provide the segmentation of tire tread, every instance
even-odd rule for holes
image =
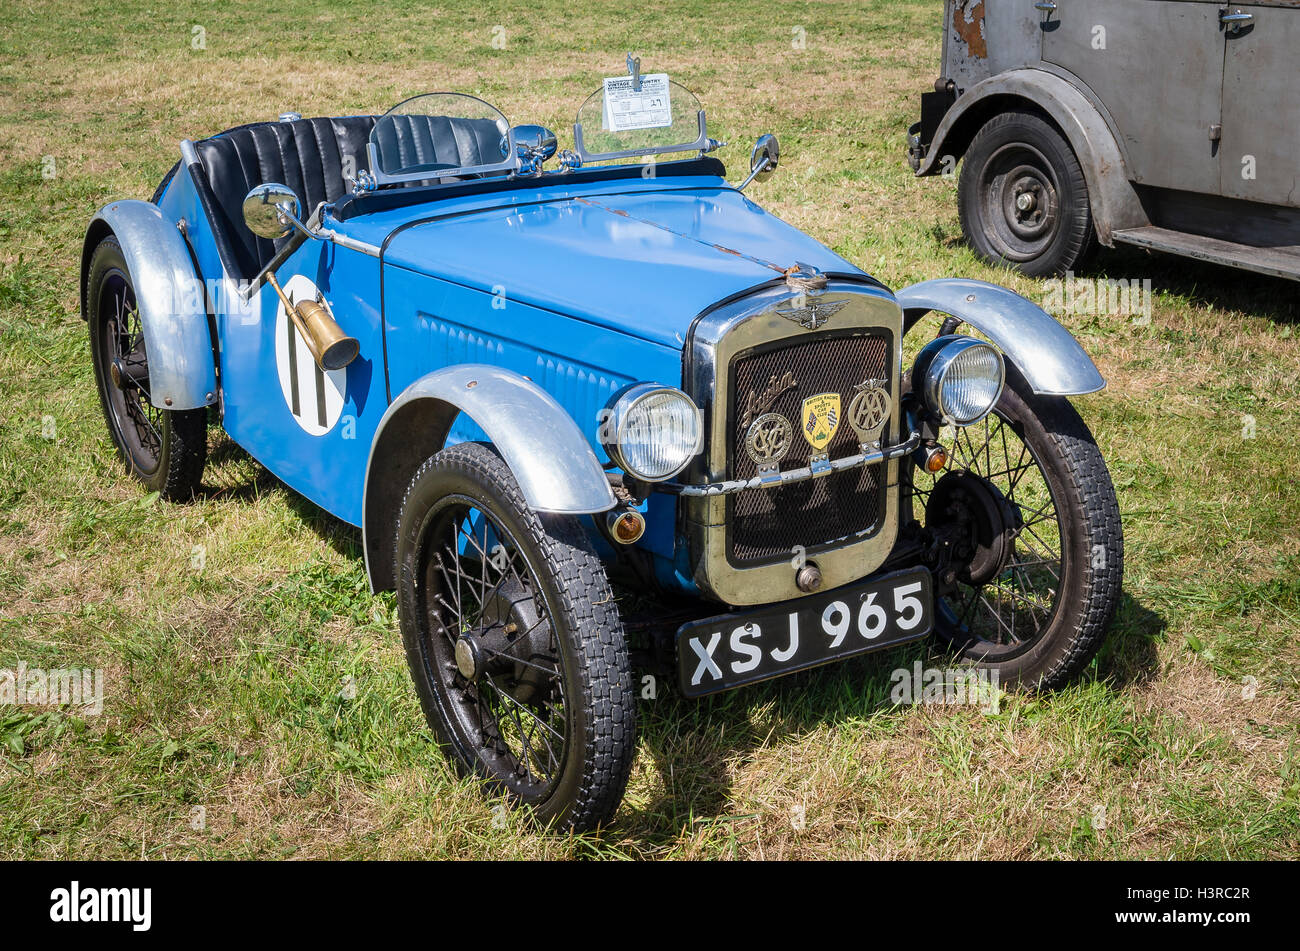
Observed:
[[[1013,110],[995,115],[979,129],[966,151],[958,181],[957,205],[963,232],[978,256],[994,266],[1012,264],[1028,276],[1059,276],[1084,262],[1095,249],[1096,237],[1086,178],[1077,157],[1067,139],[1049,119],[1035,111]],[[1060,167],[1056,168],[1061,194],[1061,227],[1066,230],[1039,257],[1023,262],[1009,262],[1000,257],[984,237],[979,190],[979,174],[989,152],[998,145],[1015,140],[1048,143],[1059,153]],[[1076,200],[1075,207],[1067,208],[1064,201],[1072,195]]]
[[[421,482],[436,470],[447,469],[468,473],[495,489],[516,512],[555,575],[562,603],[556,606],[565,616],[570,630],[577,632],[581,656],[576,672],[584,695],[579,699],[591,711],[582,745],[585,754],[577,797],[558,819],[558,832],[583,831],[604,825],[618,808],[629,778],[636,748],[636,700],[622,622],[606,573],[576,517],[541,514],[531,509],[505,462],[487,445],[467,442],[445,448],[425,461],[416,472],[403,495],[402,511]],[[400,529],[394,540],[394,563],[402,570]]]
[[[1069,647],[1042,675],[1039,685],[1047,690],[1060,687],[1079,674],[1099,650],[1121,599],[1123,567],[1123,537],[1121,515],[1112,481],[1099,448],[1086,424],[1066,399],[1057,397],[1026,401],[1036,410],[1035,403],[1048,404],[1041,416],[1050,439],[1056,446],[1062,458],[1064,470],[1080,500],[1081,524],[1088,526],[1093,553],[1101,546],[1103,558],[1100,568],[1092,558],[1077,600],[1082,616],[1071,637]]]

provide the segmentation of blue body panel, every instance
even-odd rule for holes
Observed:
[[[356,526],[361,523],[364,480],[369,449],[379,421],[387,407],[377,288],[379,265],[375,258],[329,244],[308,241],[279,268],[281,283],[287,285],[293,274],[306,275],[319,289],[340,327],[360,342],[360,354],[347,368],[343,404],[337,420],[325,435],[311,435],[295,422],[283,395],[277,371],[276,330],[280,302],[269,286],[263,286],[252,299],[249,316],[230,314],[221,322],[224,407],[223,426],[232,437],[286,484],[336,516]]]
[[[455,363],[490,363],[524,374],[556,398],[588,437],[602,462],[608,459],[596,441],[599,414],[615,391],[642,379],[680,387],[684,339],[695,316],[718,302],[780,278],[783,270],[801,261],[827,272],[867,276],[853,265],[714,177],[665,177],[639,180],[562,182],[542,187],[524,180],[515,191],[463,194],[338,221],[326,215],[323,226],[384,250],[382,259],[322,242],[308,240],[276,272],[285,287],[296,277],[311,280],[346,333],[359,339],[361,355],[347,369],[341,411],[326,431],[314,435],[295,420],[283,388],[284,352],[277,372],[278,300],[269,287],[261,288],[246,308],[236,300],[217,300],[224,422],[231,437],[292,488],[349,524],[360,525],[367,457],[378,424],[391,399],[423,375]],[[662,583],[691,590],[685,547],[677,536],[675,499],[655,493],[645,504],[648,530],[639,545],[653,554]],[[222,278],[221,260],[189,179],[182,169],[159,202],[167,215],[186,219],[195,255],[208,282]],[[451,442],[484,437],[474,421],[461,416],[452,427]]]
[[[695,177],[623,182],[589,182],[445,201],[331,225],[353,237],[378,245],[387,240],[386,262],[680,349],[696,314],[718,301],[781,276],[781,271],[801,261],[829,272],[863,275],[862,271],[815,240],[768,213],[718,178]],[[618,365],[618,353],[607,355]]]
[[[188,170],[182,165],[176,172],[158,203],[160,209],[164,216],[176,222],[185,222],[185,235],[198,267],[198,277],[204,282],[209,296],[218,298],[214,303],[218,322],[227,311],[242,309],[240,302],[223,299],[218,287],[226,276],[209,223]]]

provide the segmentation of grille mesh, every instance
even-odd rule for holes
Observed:
[[[745,426],[763,412],[780,412],[795,428],[792,447],[780,466],[783,470],[807,466],[814,451],[800,431],[801,404],[807,397],[827,392],[841,394],[841,416],[846,412],[856,385],[867,379],[890,379],[891,339],[886,333],[823,334],[740,355],[732,363],[729,408],[729,469],[732,478],[747,479],[757,475],[757,466],[743,448]],[[796,544],[811,553],[820,547],[850,537],[861,539],[878,529],[884,514],[884,465],[864,467],[776,489],[753,489],[728,497],[728,549],[730,560],[738,565],[791,558]],[[826,449],[832,460],[859,452],[856,434],[843,419]],[[788,372],[796,384],[763,406],[764,393],[779,390]],[[751,391],[757,404],[746,417]],[[892,436],[887,426],[883,438]]]

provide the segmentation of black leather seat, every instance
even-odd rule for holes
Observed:
[[[501,141],[503,133],[493,120],[411,114],[392,114],[381,118],[375,128],[375,139],[382,169],[390,173],[439,164],[445,164],[464,167],[498,163],[502,160]]]
[[[353,175],[368,165],[366,146],[376,120],[373,115],[336,118],[316,118],[282,122],[265,122],[239,127],[194,144],[210,189],[210,213],[218,233],[218,244],[226,244],[222,254],[231,258],[226,264],[236,278],[253,279],[274,255],[277,243],[255,236],[243,223],[242,205],[247,192],[260,183],[278,182],[291,188],[300,197],[304,219],[322,202],[333,202],[349,190],[344,171]]]
[[[242,204],[249,190],[265,182],[278,182],[291,188],[300,198],[304,220],[322,202],[335,202],[351,188],[346,178],[369,166],[367,144],[378,119],[372,115],[249,124],[194,143],[208,188],[200,187],[201,197],[214,224],[219,252],[231,276],[251,281],[270,261],[280,243],[254,236],[243,223]],[[501,133],[492,120],[396,114],[384,118],[375,140],[387,168],[443,164],[461,167],[499,162]]]

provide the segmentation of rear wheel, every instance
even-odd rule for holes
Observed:
[[[1095,237],[1086,181],[1081,167],[1067,140],[1053,125],[1034,113],[1016,111],[998,115],[980,128],[965,155],[958,185],[958,206],[963,232],[975,252],[992,265],[1011,264],[1029,276],[1059,275],[1079,264],[1093,248]]]
[[[133,282],[117,239],[111,235],[102,240],[93,253],[87,277],[87,317],[94,372],[103,412],[115,447],[130,472],[149,489],[172,501],[189,500],[198,490],[206,458],[207,408],[172,411],[153,406],[149,386],[149,364],[141,318],[137,306]]]
[[[395,541],[400,619],[408,661],[426,717],[446,752],[462,772],[482,779],[488,790],[534,808],[538,818],[562,831],[590,829],[609,820],[620,802],[634,756],[636,704],[622,624],[604,572],[576,518],[532,512],[504,461],[486,445],[467,443],[444,449],[422,465],[407,490]]]
[[[951,454],[948,467],[934,476],[914,470],[914,511],[942,550],[936,630],[962,661],[998,672],[1001,684],[1048,688],[1059,686],[1081,671],[1097,651],[1120,600],[1123,553],[1122,531],[1116,495],[1104,461],[1089,429],[1066,398],[1035,395],[1013,366],[1007,365],[1007,384],[993,412],[982,422],[964,429],[947,428],[940,438]]]

